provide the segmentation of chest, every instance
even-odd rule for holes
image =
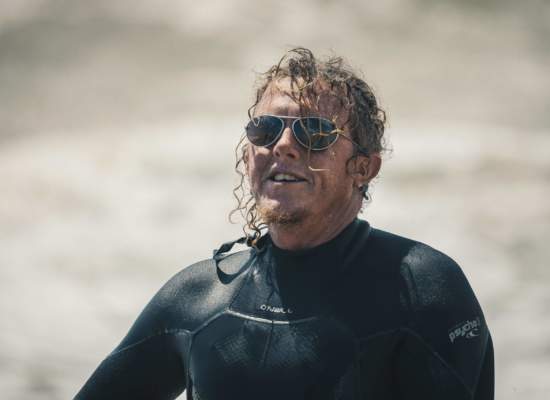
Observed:
[[[365,373],[376,375],[367,380],[378,385],[385,380],[383,371],[389,370],[391,355],[394,344],[390,334],[399,323],[399,301],[390,300],[396,296],[386,289],[382,294],[374,285],[351,278],[329,279],[321,274],[303,273],[284,274],[255,269],[251,272],[225,312],[204,324],[194,335],[188,357],[189,375],[195,398],[205,400],[222,398],[257,399],[351,399],[364,398],[358,394],[364,390]]]
[[[231,398],[296,399],[314,398],[313,393],[334,391],[348,371],[352,369],[356,355],[356,342],[352,333],[337,322],[328,319],[315,317],[291,322],[270,321],[243,315],[232,312],[228,312],[215,320],[195,335],[190,351],[189,364],[189,372],[193,387],[201,399]]]

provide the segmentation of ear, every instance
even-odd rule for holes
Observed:
[[[373,153],[368,156],[358,155],[354,162],[354,167],[353,178],[355,187],[361,188],[362,187],[369,184],[369,182],[377,176],[381,167],[381,163],[382,161],[379,153]]]

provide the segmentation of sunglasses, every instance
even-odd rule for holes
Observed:
[[[265,115],[261,115],[252,118],[245,128],[248,140],[254,145],[259,146],[268,147],[275,144],[281,137],[286,125],[285,120],[291,120],[291,129],[295,138],[298,143],[307,149],[317,151],[324,150],[333,145],[340,136],[350,140],[358,149],[362,153],[368,155],[367,151],[352,139],[342,134],[333,122],[327,119],[319,117],[297,117]]]

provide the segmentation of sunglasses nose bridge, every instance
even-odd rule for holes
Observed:
[[[300,154],[301,144],[297,140],[293,128],[293,124],[295,120],[279,118],[283,121],[282,130],[279,135],[278,138],[273,145],[273,151],[277,156],[282,157],[282,156],[294,158],[299,158]]]
[[[296,119],[291,117],[278,117],[282,123],[282,127],[280,135],[281,136],[287,131],[294,133],[294,124],[296,121]]]
[[[273,144],[276,144],[282,137],[285,133],[285,131],[289,130],[293,133],[293,125],[294,119],[285,117],[275,116],[270,116],[271,118],[275,118],[279,120],[280,125],[279,126],[279,131]]]
[[[284,121],[283,127],[278,139],[277,142],[284,141],[296,142],[296,144],[299,144],[296,140],[295,134],[293,126],[293,121]]]

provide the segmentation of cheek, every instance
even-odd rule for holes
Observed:
[[[319,172],[319,177],[320,188],[324,195],[334,197],[346,198],[350,197],[353,191],[353,179],[346,169],[346,160],[342,160],[338,157],[335,156],[330,159],[331,163],[326,163],[326,171]]]
[[[340,170],[338,171],[327,171],[324,177],[323,181],[324,190],[329,192],[333,192],[337,195],[344,195],[344,193],[348,192],[352,185],[349,175],[344,172]]]
[[[323,175],[322,179],[326,185],[330,185],[330,187],[341,186],[345,184],[350,178],[349,174],[347,173],[345,160],[341,159],[335,152],[329,149],[328,152],[324,158],[318,161],[312,159],[312,166],[324,170],[319,172],[319,173]]]
[[[256,148],[251,147],[247,150],[246,173],[247,177],[252,187],[256,187],[260,184],[261,178],[264,174],[267,163],[267,157],[258,152]]]

